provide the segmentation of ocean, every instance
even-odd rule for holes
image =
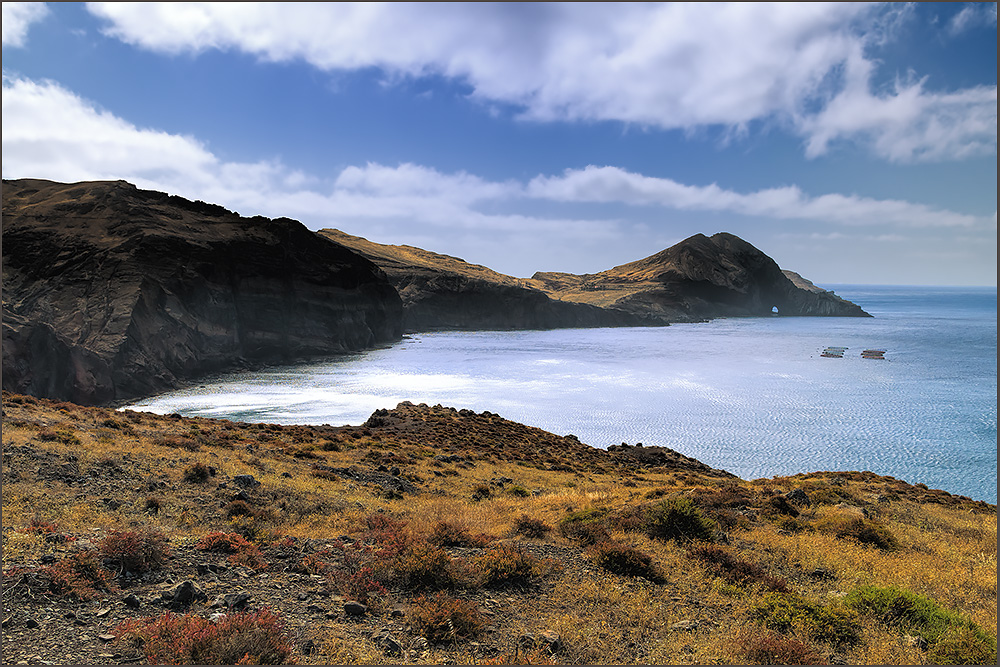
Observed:
[[[407,401],[488,411],[602,448],[624,442],[666,446],[747,479],[825,470],[867,470],[994,503],[997,497],[997,288],[970,288],[836,285],[827,287],[874,315],[873,319],[781,317],[719,320],[657,328],[617,328],[506,332],[446,332],[409,335],[391,347],[316,362],[213,377],[194,386],[134,403],[130,409],[268,423],[360,424],[375,410]],[[827,347],[847,347],[841,359],[820,356]],[[862,349],[885,349],[884,359],[861,358]]]

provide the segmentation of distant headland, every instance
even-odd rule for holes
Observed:
[[[165,391],[210,373],[366,349],[398,340],[404,331],[545,329],[573,327],[658,326],[723,317],[790,316],[870,316],[859,307],[785,270],[754,246],[731,234],[696,235],[650,257],[594,274],[537,273],[530,279],[513,278],[461,260],[414,247],[381,245],[331,229],[316,233],[288,218],[243,217],[220,206],[138,188],[121,180],[65,184],[35,178],[3,181],[3,387],[9,391],[91,405],[106,404]]]

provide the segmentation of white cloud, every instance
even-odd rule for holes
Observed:
[[[566,202],[620,203],[634,205],[657,206],[675,210],[724,212],[763,218],[783,220],[800,220],[853,226],[858,225],[916,227],[968,227],[990,224],[986,219],[899,200],[880,200],[836,193],[810,197],[795,185],[741,193],[721,188],[715,184],[704,186],[685,185],[666,178],[656,178],[630,172],[617,167],[588,167],[581,170],[567,170],[562,176],[538,176],[528,184],[527,191],[530,196]]]
[[[997,3],[969,3],[948,22],[948,31],[953,37],[976,27],[991,27],[996,28],[997,22]]]
[[[31,24],[43,19],[49,12],[46,4],[38,2],[2,2],[2,46],[7,47],[23,47],[26,41],[28,30]]]
[[[871,91],[872,61],[864,56],[867,45],[886,41],[903,10],[878,5],[793,3],[769,4],[648,3],[518,4],[306,4],[90,3],[90,10],[108,22],[106,33],[138,47],[169,54],[233,49],[270,61],[302,60],[324,71],[379,67],[390,80],[435,74],[466,82],[491,114],[497,103],[514,105],[524,118],[540,121],[620,121],[658,128],[690,130],[713,125],[740,134],[755,122],[778,123],[803,136],[810,156],[822,155],[836,140],[864,142],[879,156],[894,161],[957,159],[996,151],[996,123],[987,128],[989,89],[929,92],[920,81],[877,95]],[[847,69],[851,75],[844,82],[839,74]],[[870,110],[876,119],[864,122]]]
[[[902,163],[961,159],[976,156],[996,154],[997,130],[997,87],[980,86],[951,93],[932,93],[924,90],[925,80],[910,82],[896,81],[892,92],[877,95],[870,92],[871,64],[856,53],[847,59],[844,77],[847,84],[818,114],[800,117],[798,121],[803,134],[807,136],[806,155],[812,157],[825,153],[831,143],[839,140],[864,138],[876,154],[889,161]]]

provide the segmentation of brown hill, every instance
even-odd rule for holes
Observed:
[[[401,335],[401,307],[398,295],[376,266],[347,249],[317,236],[292,219],[244,218],[221,207],[139,189],[123,181],[63,184],[42,180],[3,181],[3,387],[8,390],[95,404],[163,391],[184,380],[249,364],[287,362],[307,356],[351,351],[394,340]]]
[[[404,307],[404,326],[407,331],[543,329],[577,327],[640,326],[665,323],[641,314],[552,298],[534,281],[507,276],[480,265],[470,264],[461,259],[406,245],[383,245],[333,229],[323,229],[320,234],[357,252],[379,266],[399,292]]]
[[[652,256],[595,274],[536,273],[531,282],[554,298],[650,315],[669,321],[694,321],[718,317],[767,316],[776,310],[779,315],[865,317],[870,316],[858,306],[814,285],[797,274],[782,271],[772,259],[746,241],[726,232],[708,237],[698,234]]]
[[[362,254],[383,269],[402,297],[406,330],[453,329],[513,329],[603,326],[644,326],[704,320],[719,317],[770,316],[776,306],[779,315],[869,317],[860,307],[816,286],[792,272],[783,272],[773,260],[752,245],[730,234],[696,235],[647,258],[594,274],[539,272],[530,279],[515,278],[456,258],[409,246],[383,245],[330,228],[319,233]]]

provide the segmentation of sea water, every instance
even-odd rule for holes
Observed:
[[[657,328],[617,328],[506,332],[448,332],[409,335],[392,347],[311,363],[215,377],[196,386],[135,403],[132,409],[270,423],[360,424],[375,410],[408,401],[491,412],[602,448],[624,442],[666,446],[747,479],[822,470],[868,470],[995,503],[997,495],[997,289],[860,286],[833,286],[834,290],[874,315],[874,319],[779,317],[719,320]],[[832,346],[847,347],[843,358],[824,358],[821,351]],[[867,348],[885,349],[885,360],[861,358]]]

